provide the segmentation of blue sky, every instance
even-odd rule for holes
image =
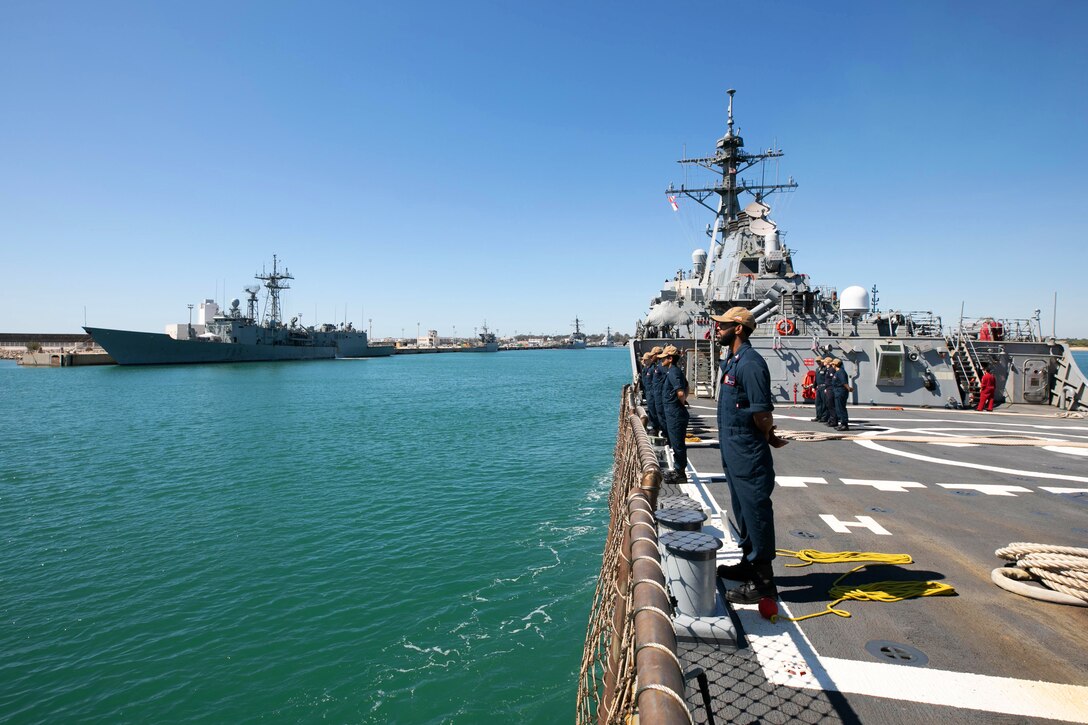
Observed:
[[[717,2],[705,3],[19,2],[7,0],[0,13],[0,331],[77,332],[85,315],[91,325],[152,331],[188,317],[186,305],[208,297],[233,298],[276,253],[296,277],[284,307],[306,321],[372,318],[375,336],[414,334],[416,325],[465,335],[485,320],[500,332],[566,332],[577,315],[591,332],[631,330],[662,281],[689,262],[708,218],[689,202],[673,213],[662,191],[684,177],[676,158],[708,153],[725,128],[726,88],[736,88],[735,114],[750,151],[777,143],[786,153],[776,173],[797,178],[799,190],[770,200],[798,268],[819,284],[879,286],[882,307],[936,312],[952,322],[959,314],[1027,317],[1038,307],[1049,332],[1055,291],[1058,335],[1088,337],[1086,154],[1088,107],[1088,2]]]

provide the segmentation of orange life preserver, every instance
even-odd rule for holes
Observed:
[[[792,320],[783,317],[776,325],[776,329],[780,335],[790,335],[794,334],[796,327]]]

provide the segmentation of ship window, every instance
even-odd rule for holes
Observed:
[[[877,344],[877,351],[878,360],[877,367],[877,378],[876,382],[877,386],[886,385],[903,386],[905,381],[904,365],[905,355],[904,346],[900,344]]]

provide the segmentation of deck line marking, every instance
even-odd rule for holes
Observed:
[[[843,521],[830,514],[819,514],[820,517],[834,532],[847,534],[851,533],[851,527],[857,527],[866,528],[878,535],[893,535],[879,524],[876,520],[869,516],[857,516],[855,521]]]
[[[910,488],[927,488],[924,484],[918,482],[908,481],[876,480],[841,478],[842,482],[846,485],[851,486],[859,486],[866,485],[871,486],[881,491],[896,492],[905,492]]]
[[[776,485],[783,487],[807,487],[808,483],[828,485],[828,483],[824,478],[820,477],[786,476],[776,476]]]
[[[1070,455],[1083,456],[1088,456],[1088,449],[1080,448],[1074,448],[1058,445],[1052,445],[1048,446],[1043,446],[1042,449],[1047,451],[1052,452]]]
[[[1076,488],[1054,487],[1040,487],[1041,490],[1056,494],[1073,493],[1088,493],[1088,488]]]
[[[768,682],[778,686],[880,697],[885,699],[1073,722],[1082,722],[1088,707],[1088,687],[900,665],[820,656],[799,624],[781,620],[776,625],[764,620],[758,613],[756,605],[733,605],[746,636]],[[784,602],[779,607],[789,616],[796,616]]]
[[[863,447],[889,454],[942,465],[970,468],[994,472],[1035,477],[1088,483],[1088,477],[1030,471],[960,461],[948,460],[895,449],[878,443],[874,440],[854,440],[853,442]]]
[[[1007,496],[1016,497],[1018,493],[1034,493],[1031,489],[1016,485],[986,484],[961,484],[937,483],[936,485],[947,489],[960,490],[973,490],[991,496]]]

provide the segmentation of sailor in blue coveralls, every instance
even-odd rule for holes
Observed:
[[[842,367],[841,359],[835,359],[832,364],[834,371],[832,377],[831,387],[834,401],[834,418],[837,424],[835,430],[844,431],[849,430],[849,420],[846,405],[848,394],[853,388],[849,385],[848,375]]]
[[[663,348],[656,345],[651,351],[654,356],[652,381],[651,386],[654,398],[655,414],[660,426],[659,430],[665,439],[666,443],[670,443],[667,422],[663,402],[663,388],[667,372],[665,366],[661,364],[660,358]]]
[[[734,307],[721,316],[711,316],[718,324],[718,339],[728,355],[722,362],[717,412],[721,455],[731,495],[733,513],[744,558],[738,565],[718,567],[718,575],[724,578],[744,582],[739,587],[727,591],[727,600],[736,603],[757,603],[762,597],[777,597],[771,561],[775,556],[775,535],[771,497],[775,483],[771,446],[777,448],[787,444],[774,433],[769,371],[765,361],[751,346],[748,339],[756,324],[750,311],[742,307]]]
[[[824,384],[820,393],[824,401],[824,409],[825,415],[824,422],[829,426],[834,428],[839,425],[836,415],[836,409],[834,395],[834,365],[836,359],[829,357],[824,357],[825,369]]]
[[[656,413],[656,405],[652,396],[653,365],[656,364],[656,357],[651,352],[647,352],[641,357],[642,369],[640,375],[642,388],[646,403],[646,412],[650,424],[656,431],[660,431],[662,427],[657,418]]]
[[[812,422],[825,422],[827,418],[823,391],[827,371],[826,370],[824,357],[816,360],[815,382],[815,399],[816,417],[812,419]]]
[[[687,481],[686,472],[687,461],[686,446],[686,433],[689,420],[687,397],[688,383],[680,362],[681,356],[678,349],[672,345],[666,346],[660,357],[667,372],[662,388],[661,397],[670,444],[674,455],[674,465],[672,470],[666,473],[664,480],[670,483],[682,483]]]

